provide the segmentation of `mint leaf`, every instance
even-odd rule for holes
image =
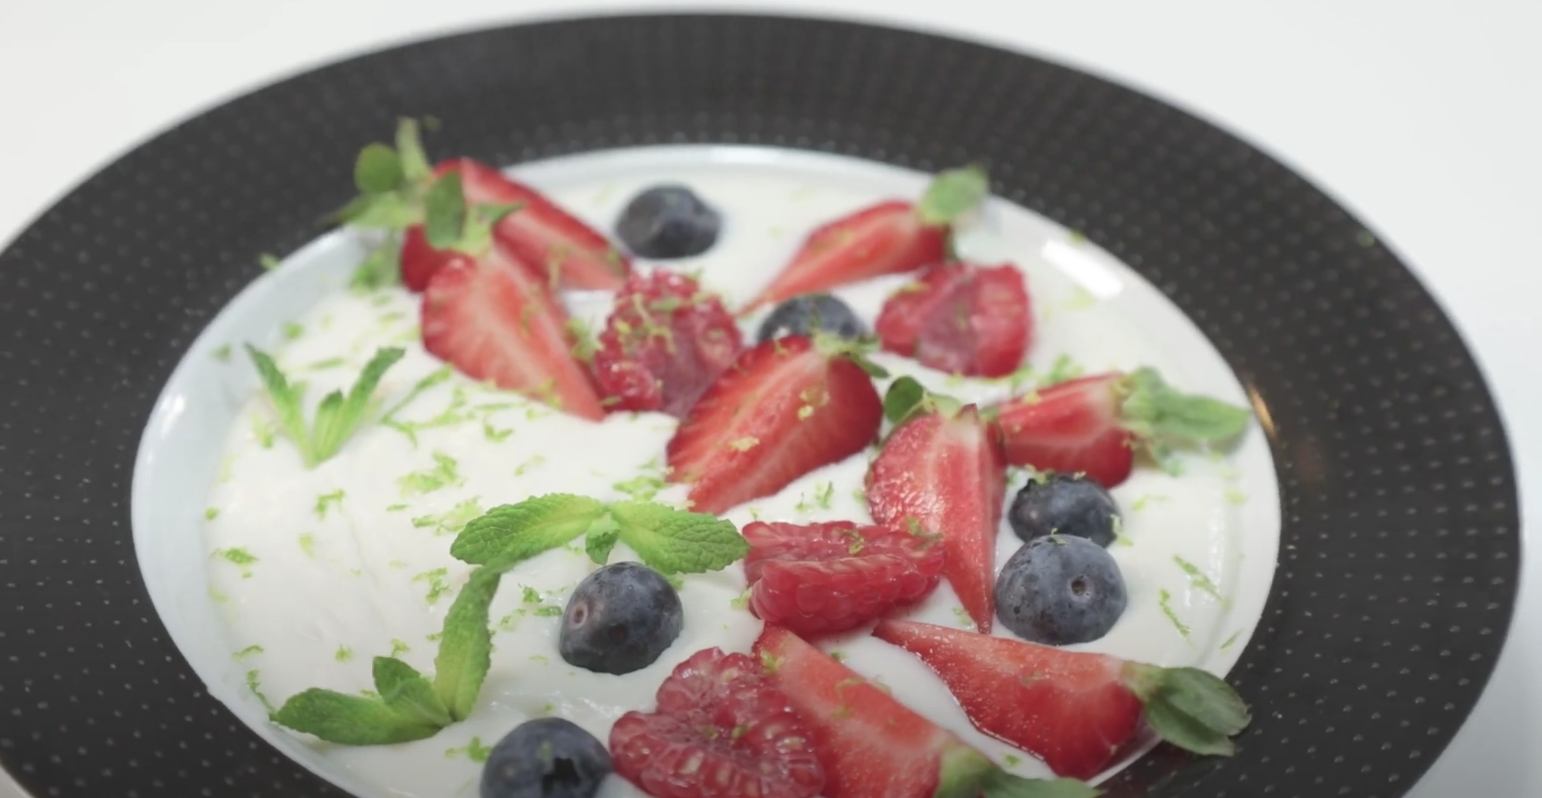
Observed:
[[[392,657],[376,657],[373,661],[373,674],[375,689],[387,707],[404,719],[430,724],[442,728],[452,722],[447,709],[428,680],[408,664]]]
[[[1243,730],[1251,721],[1248,710],[1238,694],[1220,678],[1196,668],[1166,668],[1138,663],[1128,663],[1125,667],[1124,682],[1143,702],[1147,719],[1151,726],[1163,739],[1176,746],[1198,754],[1231,755],[1235,746],[1229,738]]]
[[[469,521],[451,546],[451,554],[462,561],[484,565],[495,560],[519,561],[568,543],[586,531],[606,513],[605,504],[591,498],[569,494],[548,494],[531,498],[517,504],[494,507],[480,517]]]
[[[909,417],[925,399],[926,393],[925,388],[911,376],[902,376],[890,384],[883,401],[884,416],[896,426]]]
[[[350,745],[386,745],[425,739],[434,735],[441,729],[440,725],[404,716],[378,699],[344,694],[313,687],[292,697],[271,717],[274,722],[294,730],[313,735],[325,741]]]
[[[419,124],[416,120],[405,118],[399,120],[396,138],[396,148],[404,180],[410,184],[418,184],[428,179],[433,173],[421,141]]]
[[[505,561],[497,564],[476,569],[453,603],[446,616],[435,662],[436,676],[433,689],[453,720],[463,720],[469,716],[490,665],[492,633],[489,624],[489,609],[503,574],[514,561]]]
[[[278,417],[280,428],[297,444],[307,469],[334,456],[361,423],[373,393],[384,373],[403,356],[404,351],[398,348],[380,349],[366,366],[346,397],[338,390],[322,398],[313,423],[308,429],[303,413],[302,395],[299,389],[291,384],[268,355],[247,343],[246,348],[261,378]]]
[[[585,546],[586,552],[594,563],[602,565],[606,563],[611,552],[619,538],[619,530],[614,519],[607,515],[595,523],[591,525],[586,534]]]
[[[311,450],[314,461],[310,465],[325,461],[335,455],[363,421],[373,394],[386,371],[403,357],[404,350],[397,348],[383,348],[378,350],[366,365],[346,396],[337,390],[325,396],[318,407],[311,435]]]
[[[610,512],[619,530],[619,538],[635,551],[646,564],[664,573],[700,573],[722,569],[744,557],[750,547],[732,523],[711,515],[687,512],[650,502],[621,501],[611,505]]]
[[[983,167],[978,165],[944,171],[935,176],[916,207],[923,223],[933,226],[951,225],[964,215],[978,207],[989,195],[989,180]]]
[[[449,172],[430,185],[424,200],[425,214],[424,231],[427,242],[435,249],[452,249],[460,242],[466,222],[467,211],[461,177],[458,172]]]
[[[396,151],[384,144],[372,143],[363,149],[356,160],[354,173],[355,183],[359,190],[366,194],[378,194],[396,189],[403,179],[402,162]]]
[[[986,772],[980,781],[980,793],[986,798],[1096,798],[1099,794],[1097,789],[1079,780],[1068,778],[1045,780],[1023,778],[997,768]]]
[[[291,385],[285,375],[278,368],[270,356],[247,343],[245,348],[257,371],[276,413],[281,429],[297,444],[308,467],[313,464],[310,438],[303,413],[303,395],[300,389]]]

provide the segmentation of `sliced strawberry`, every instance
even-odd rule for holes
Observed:
[[[810,798],[820,793],[826,777],[807,730],[783,694],[755,660],[743,654],[727,654],[715,648],[697,652],[678,666],[659,688],[655,713],[628,712],[614,723],[608,744],[617,773],[657,798]]]
[[[1011,400],[1001,406],[997,420],[1004,436],[1007,460],[1011,464],[1064,473],[1081,473],[1107,487],[1113,487],[1123,482],[1133,472],[1135,437],[1121,424],[1120,411],[1122,374],[1112,373],[1079,378]]]
[[[807,726],[826,774],[825,798],[971,798],[982,793],[989,798],[1032,798],[1039,795],[1061,798],[1085,798],[1097,792],[1069,780],[1031,781],[1006,774],[962,740],[902,704],[885,690],[785,629],[768,625],[754,647],[770,676],[788,698],[794,710]]]
[[[955,374],[973,376],[1000,377],[1017,370],[1031,342],[1032,320],[1029,298],[1022,273],[1011,264],[987,268],[958,262],[934,266],[887,299],[874,327],[886,350],[912,358],[931,368]]]
[[[1201,396],[1181,394],[1168,386],[1154,370],[1143,368],[1129,374],[1111,373],[1083,377],[1009,400],[1000,406],[997,420],[1003,432],[1008,462],[1041,470],[1083,474],[1109,488],[1124,482],[1133,469],[1135,448],[1145,448],[1163,465],[1171,465],[1168,446],[1225,441],[1244,432],[1251,416],[1246,409]]]
[[[883,275],[905,273],[945,260],[952,223],[978,206],[988,194],[988,183],[984,172],[974,167],[943,172],[934,179],[919,203],[892,201],[874,205],[823,225],[812,232],[786,266],[760,294],[744,308],[744,313],[800,295],[827,291],[837,287]]]
[[[907,530],[858,525],[843,521],[805,525],[753,522],[741,529],[751,548],[743,563],[751,590],[750,606],[759,618],[803,635],[846,631],[880,617],[899,606],[919,600],[935,589],[943,566],[944,551],[934,538],[914,534]]]
[[[747,312],[803,294],[823,292],[844,285],[884,275],[908,272],[939,262],[945,257],[947,228],[923,224],[912,202],[891,201],[870,207],[817,228],[773,281],[743,311]]]
[[[613,400],[612,410],[659,411],[682,418],[723,370],[731,364],[742,347],[740,330],[717,296],[703,291],[693,278],[664,270],[634,273],[616,298],[614,309],[601,336],[593,365],[601,392]]]
[[[462,254],[453,249],[437,249],[429,244],[422,225],[414,225],[405,229],[400,259],[402,281],[406,288],[415,293],[425,291],[432,277],[441,269],[457,259]]]
[[[943,536],[946,552],[944,573],[979,630],[990,630],[994,614],[994,557],[1005,491],[1005,464],[998,429],[981,418],[976,406],[970,405],[954,412],[941,409],[912,417],[892,432],[867,474],[867,496],[873,521],[884,526],[906,528],[913,526]]]
[[[501,245],[495,245],[479,258],[461,254],[431,277],[421,305],[421,327],[425,348],[473,379],[489,381],[502,388],[521,392],[573,415],[598,421],[604,413],[587,374],[574,356],[564,310],[548,290]]]
[[[465,158],[443,162],[435,170],[439,176],[451,171],[460,172],[467,202],[473,204],[519,204],[519,210],[500,221],[493,233],[519,261],[533,268],[542,276],[566,288],[620,290],[630,270],[629,261],[603,235],[532,188],[511,179],[493,167]]]
[[[719,514],[743,502],[774,494],[802,475],[860,452],[876,437],[882,418],[881,400],[862,366],[832,343],[816,346],[812,338],[789,335],[746,350],[717,379],[684,418],[668,445],[667,459],[671,481],[692,485],[688,497],[697,512]]]
[[[917,622],[886,620],[877,625],[873,635],[919,656],[946,684],[977,728],[1041,757],[1056,774],[1087,779],[1102,771],[1136,734],[1144,711],[1153,728],[1170,742],[1197,753],[1231,754],[1233,747],[1229,737],[1240,732],[1249,722],[1247,709],[1236,692],[1215,676],[1193,668],[1166,669],[1088,652],[1078,652]]]

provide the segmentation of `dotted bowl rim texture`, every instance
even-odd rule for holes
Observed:
[[[1230,677],[1256,714],[1232,758],[1194,758],[1163,745],[1104,786],[1106,796],[1403,796],[1452,738],[1479,697],[1503,645],[1515,601],[1520,548],[1515,476],[1500,419],[1477,366],[1447,318],[1413,275],[1361,223],[1298,175],[1225,131],[1129,89],[1034,57],[911,31],[829,20],[723,15],[660,15],[559,20],[453,35],[353,58],[263,88],[175,126],[94,175],[41,216],[0,255],[0,362],[6,371],[0,432],[0,763],[36,796],[340,796],[344,793],[289,761],[208,695],[155,616],[134,558],[128,495],[138,437],[158,392],[200,329],[252,278],[256,253],[292,251],[318,233],[317,221],[349,198],[352,158],[362,144],[385,137],[402,114],[442,119],[433,149],[505,164],[603,148],[666,143],[766,144],[841,153],[927,171],[983,159],[1000,195],[1088,236],[1168,295],[1206,333],[1266,414],[1281,491],[1282,541],[1273,590],[1256,633]]]

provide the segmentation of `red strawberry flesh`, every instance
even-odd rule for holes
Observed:
[[[428,283],[421,305],[421,329],[426,351],[450,363],[466,376],[531,396],[569,414],[597,421],[604,413],[587,374],[573,356],[565,312],[546,287],[501,246],[496,245],[479,258],[461,255],[438,271]]]
[[[717,296],[704,292],[692,278],[664,270],[634,273],[616,298],[614,309],[600,337],[594,363],[596,381],[614,411],[659,411],[682,418],[722,371],[731,364],[742,346],[740,330]]]
[[[671,481],[692,485],[688,497],[695,512],[718,514],[744,502],[775,494],[806,473],[858,453],[875,438],[882,419],[881,401],[867,373],[846,355],[824,353],[806,336],[789,336],[764,343],[742,352],[708,389],[682,421],[668,445],[667,460]]]
[[[883,275],[909,272],[941,261],[945,257],[947,227],[925,225],[913,203],[893,201],[873,206],[828,223],[813,231],[779,274],[745,309],[745,313],[803,294],[823,292],[844,285]]]
[[[1031,342],[1032,318],[1028,294],[1022,273],[1010,264],[991,267],[954,263],[930,267],[919,279],[896,292],[886,301],[874,327],[887,351],[915,358],[925,366],[946,372],[970,376],[999,377],[1017,370]]]
[[[942,535],[946,551],[945,575],[979,630],[990,631],[994,615],[994,558],[1005,491],[1005,465],[998,429],[982,418],[972,404],[952,415],[938,411],[913,418],[892,432],[869,471],[867,489],[870,512],[875,522],[882,526],[904,528],[916,525],[926,532]]]
[[[781,690],[763,674],[762,665],[744,654],[726,654],[715,648],[696,653],[679,665],[659,688],[655,713],[628,712],[615,722],[608,741],[616,772],[657,798],[810,798],[820,793],[826,778],[810,734]]]
[[[515,181],[492,167],[467,158],[440,163],[435,174],[441,176],[452,171],[460,172],[467,204],[520,204],[520,209],[501,220],[494,228],[494,236],[522,262],[546,279],[570,289],[619,290],[625,282],[630,268],[629,261],[600,233],[531,187]]]
[[[768,667],[769,676],[786,694],[792,706],[808,728],[826,774],[824,798],[931,798],[938,788],[944,755],[966,747],[957,737],[909,709],[884,690],[787,630],[768,625],[754,649]]]
[[[411,291],[417,293],[424,291],[432,277],[441,269],[463,255],[452,249],[437,249],[428,244],[423,225],[414,225],[405,229],[400,257],[402,283]]]
[[[982,731],[1039,756],[1059,775],[1085,779],[1100,773],[1140,728],[1142,701],[1123,683],[1124,661],[1100,654],[1077,652],[917,622],[887,620],[879,623],[873,634],[916,655],[945,682],[974,725]]]
[[[1081,473],[1107,487],[1114,487],[1127,479],[1133,468],[1135,439],[1121,423],[1119,386],[1124,374],[1110,373],[1084,377],[1049,387],[1035,393],[1013,399],[1001,405],[998,419],[1004,438],[1007,459],[1010,464],[1069,474]]]
[[[858,525],[843,521],[804,525],[752,522],[741,530],[751,548],[743,563],[751,589],[750,607],[758,617],[804,636],[850,630],[929,594],[937,584],[944,561],[944,551],[935,539],[913,535],[910,531]]]

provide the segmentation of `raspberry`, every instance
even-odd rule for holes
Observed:
[[[645,273],[634,272],[616,298],[612,313],[600,337],[594,363],[596,381],[614,411],[661,411],[678,418],[684,416],[718,375],[731,364],[742,346],[740,330],[717,296],[704,291],[692,278],[660,269]]]
[[[698,652],[679,665],[658,689],[658,708],[654,713],[628,712],[614,724],[609,741],[616,772],[657,798],[812,798],[820,793],[826,780],[808,732],[791,708],[785,695],[764,676],[762,666],[745,654],[726,654],[715,648]]]
[[[877,526],[859,527],[847,521],[806,525],[754,522],[741,530],[752,547],[744,561],[747,580],[752,584],[750,606],[759,618],[801,634],[822,634],[852,629],[930,593],[937,585],[944,561],[944,548],[936,538]]]

